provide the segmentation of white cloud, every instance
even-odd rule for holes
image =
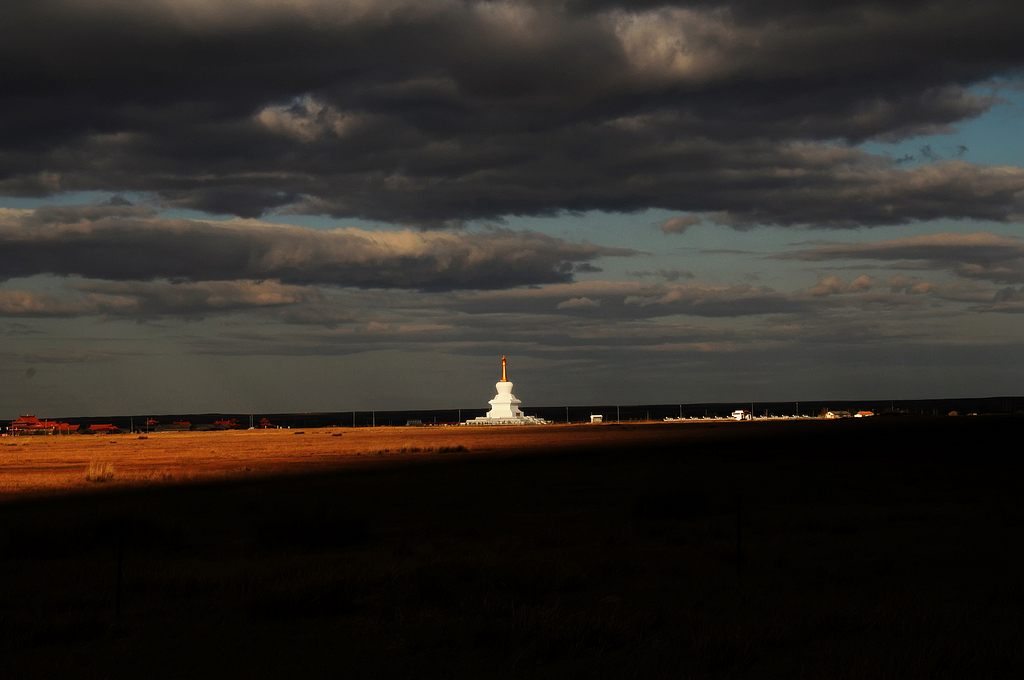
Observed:
[[[661,223],[661,229],[664,234],[683,234],[691,227],[701,223],[701,218],[697,216],[681,216],[667,219]]]
[[[362,117],[354,114],[344,113],[336,108],[318,101],[308,94],[286,106],[267,106],[256,115],[256,120],[271,131],[294,139],[304,143],[312,142],[329,133],[337,137],[343,137],[359,125]]]
[[[600,299],[595,300],[587,297],[576,297],[561,302],[555,307],[558,309],[578,309],[599,307],[601,303]]]
[[[849,284],[845,284],[835,274],[820,281],[814,286],[807,291],[811,296],[824,296],[840,294],[864,292],[874,287],[876,284],[871,278],[866,275],[862,275]]]
[[[700,81],[719,75],[728,67],[727,52],[746,39],[731,20],[729,11],[724,9],[704,10],[665,7],[655,10],[637,13],[615,10],[607,16],[632,67],[642,75],[653,79]]]

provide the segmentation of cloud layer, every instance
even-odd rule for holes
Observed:
[[[127,206],[84,206],[30,210],[0,209],[0,280],[46,274],[118,281],[222,281],[271,279],[288,284],[310,284],[364,288],[399,288],[423,290],[487,289],[570,281],[576,269],[596,270],[591,262],[602,257],[635,255],[633,250],[572,243],[545,235],[497,228],[481,232],[368,231],[352,227],[323,231],[289,225],[276,225],[244,220],[221,222],[147,217],[146,209]]]
[[[1019,387],[1024,290],[1024,247],[1013,231],[1024,218],[1024,169],[991,162],[1024,66],[1024,6],[1017,0],[844,0],[146,0],[7,0],[0,4],[0,236],[0,373],[8,386],[0,405],[14,413],[52,403],[95,405],[100,393],[133,409],[158,379],[167,409],[231,408],[223,401],[262,393],[275,410],[347,408],[431,398],[441,407],[479,388],[463,369],[484,356],[516,355],[552,393],[537,400],[557,404],[603,399],[668,400],[849,393],[933,396]],[[794,245],[778,228],[736,234],[760,225],[875,230]],[[347,225],[311,216],[377,221],[381,228],[310,229],[289,223]],[[921,135],[950,132],[972,120],[950,151]],[[888,143],[911,140],[921,151],[884,153]]]
[[[943,130],[984,113],[997,100],[970,87],[1019,72],[1024,62],[1024,6],[1013,0],[984,0],[966,5],[951,0],[818,2],[723,0],[703,2],[404,0],[207,0],[165,0],[135,4],[118,0],[11,0],[0,6],[0,194],[38,196],[71,190],[150,192],[177,206],[253,218],[275,210],[375,219],[424,227],[445,227],[468,220],[589,210],[632,211],[653,207],[706,215],[733,226],[805,224],[841,228],[954,217],[1018,221],[1024,213],[1024,174],[1017,168],[991,168],[956,159],[912,168],[847,146],[865,139],[891,140]],[[687,222],[672,222],[666,232],[684,231]]]
[[[817,262],[833,260],[872,260],[895,264],[897,268],[916,270],[948,270],[963,278],[988,281],[996,283],[1024,283],[1024,239],[985,233],[961,234],[939,233],[871,243],[832,245],[807,249],[779,256],[781,258]]]

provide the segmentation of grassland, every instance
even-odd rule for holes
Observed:
[[[328,428],[303,430],[284,429],[200,432],[169,432],[138,435],[37,435],[0,438],[0,499],[96,491],[95,481],[105,482],[105,488],[132,488],[319,471],[363,463],[369,457],[388,456],[388,461],[463,451],[471,445],[481,453],[533,447],[539,433],[521,432],[516,436],[494,432],[482,433],[464,428]]]
[[[929,677],[1021,677],[1024,673],[1024,515],[1019,419],[1009,418],[886,418],[833,422],[616,425],[536,428],[319,430],[4,439],[0,451],[0,667],[5,677],[424,677]]]

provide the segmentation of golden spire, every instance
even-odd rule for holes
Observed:
[[[504,355],[502,358],[502,375],[501,382],[508,382],[507,378],[506,359]]]

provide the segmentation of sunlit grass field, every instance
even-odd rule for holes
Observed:
[[[1017,445],[1023,421],[1009,417],[941,418],[878,417],[858,421],[621,425],[537,428],[324,430],[80,437],[3,439],[0,519],[0,665],[5,677],[423,677],[815,677],[866,678],[1019,677],[1024,675],[1024,471]]]

